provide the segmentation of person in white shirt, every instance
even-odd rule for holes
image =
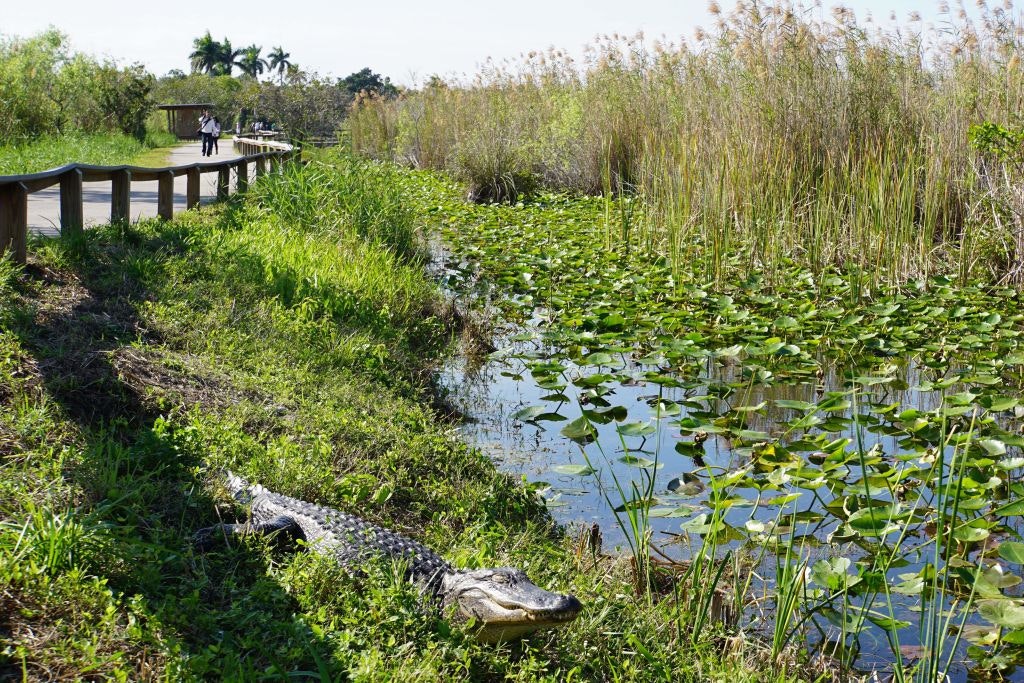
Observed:
[[[213,134],[215,129],[219,127],[214,117],[207,114],[206,118],[201,120],[200,132],[202,136],[202,156],[210,156],[212,153],[214,142]]]
[[[202,112],[198,122],[197,136],[202,143],[202,149],[201,154],[205,157],[206,149],[206,141],[202,129],[206,122],[210,117],[209,111],[204,109]]]

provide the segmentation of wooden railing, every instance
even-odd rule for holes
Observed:
[[[132,181],[158,181],[157,214],[164,219],[172,219],[174,199],[174,178],[187,175],[186,196],[186,209],[192,209],[200,204],[201,174],[218,172],[217,199],[222,200],[229,196],[231,170],[236,169],[236,191],[244,192],[248,184],[248,164],[255,163],[256,177],[266,172],[268,163],[271,171],[276,171],[282,163],[294,159],[297,153],[289,144],[244,138],[234,138],[234,148],[241,156],[230,160],[211,162],[201,162],[175,167],[153,168],[130,166],[99,166],[83,164],[72,164],[38,173],[0,177],[0,256],[9,250],[15,262],[25,264],[27,256],[28,228],[28,195],[55,185],[60,185],[60,228],[62,234],[79,232],[84,228],[83,182],[111,182],[111,223],[130,219],[131,185]]]

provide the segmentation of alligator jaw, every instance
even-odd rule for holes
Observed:
[[[520,570],[512,568],[498,568],[450,573],[443,578],[444,604],[456,606],[460,616],[467,619],[472,618],[481,625],[476,637],[483,642],[494,642],[514,639],[541,629],[568,624],[578,616],[583,606],[574,596],[552,593],[539,588]]]

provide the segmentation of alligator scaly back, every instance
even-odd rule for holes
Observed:
[[[357,517],[332,508],[317,505],[271,491],[258,484],[253,484],[228,470],[225,474],[225,486],[238,503],[250,505],[250,521],[244,524],[221,525],[198,531],[197,539],[199,546],[208,547],[210,539],[227,534],[282,534],[294,540],[301,540],[316,551],[334,556],[342,565],[351,566],[363,563],[375,555],[405,561],[409,578],[432,594],[438,593],[442,575],[454,571],[446,561],[427,547],[407,537]]]
[[[376,555],[406,562],[408,578],[436,603],[456,607],[461,617],[474,619],[483,624],[480,635],[484,640],[499,640],[517,636],[545,627],[565,624],[575,619],[582,607],[576,597],[548,592],[538,587],[520,570],[512,568],[457,570],[435,552],[414,540],[350,514],[279,494],[227,471],[224,484],[235,499],[250,506],[250,521],[239,524],[224,524],[199,530],[195,536],[195,545],[202,550],[213,549],[218,541],[234,534],[282,534],[290,538],[303,541],[315,551],[331,555],[346,566],[358,565]]]

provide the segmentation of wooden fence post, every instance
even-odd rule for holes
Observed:
[[[13,183],[0,188],[0,253],[11,250],[15,262],[22,264],[26,263],[27,255],[27,204],[28,194],[26,186],[22,183]]]
[[[131,174],[128,170],[112,171],[111,222],[126,221],[130,219],[130,196]]]
[[[227,199],[229,195],[230,171],[230,165],[223,165],[218,170],[217,192],[216,196],[218,201],[223,201]]]
[[[60,222],[62,235],[81,234],[84,224],[82,172],[76,168],[63,174],[60,178]]]
[[[189,211],[199,206],[200,202],[200,194],[201,174],[199,168],[189,168],[186,172],[187,179],[186,198],[186,207]]]
[[[256,177],[260,177],[266,173],[266,159],[263,155],[256,158],[255,169],[255,173]]]
[[[171,220],[173,216],[174,192],[174,175],[172,171],[167,171],[160,174],[158,180],[158,215],[165,220]]]
[[[236,189],[238,193],[243,193],[247,190],[248,184],[248,162],[246,159],[242,159],[240,163],[236,166],[237,174]]]
[[[277,154],[273,154],[270,158],[270,169],[271,173],[275,173],[280,171],[280,158]]]

